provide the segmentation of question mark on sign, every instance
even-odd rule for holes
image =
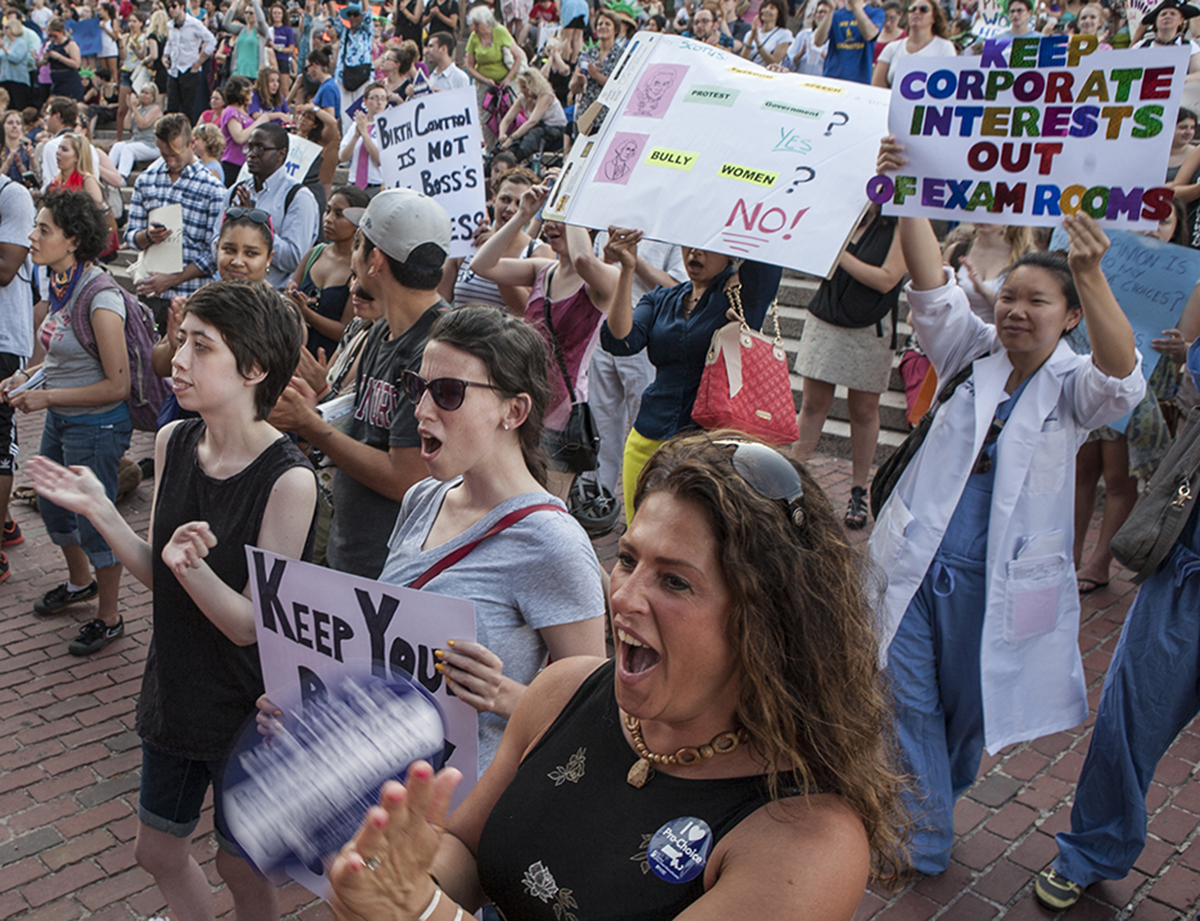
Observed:
[[[797,185],[811,181],[815,178],[815,170],[807,166],[799,166],[795,171],[799,173],[806,173],[807,175],[802,178],[794,179],[791,186],[785,191],[789,194],[792,193]]]
[[[827,127],[825,132],[825,136],[829,136],[832,134],[834,127],[838,127],[847,124],[849,120],[848,114],[840,111],[835,111],[832,115],[836,118],[840,116],[841,121],[831,121]]]

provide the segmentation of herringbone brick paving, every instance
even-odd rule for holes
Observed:
[[[82,604],[55,618],[40,620],[31,613],[34,600],[65,577],[60,554],[47,538],[38,515],[17,500],[12,504],[27,541],[8,552],[14,574],[0,589],[0,917],[18,921],[126,921],[161,914],[166,906],[148,874],[134,864],[133,850],[140,755],[132,718],[149,636],[149,592],[127,575],[121,590],[126,636],[90,659],[67,655],[65,644],[93,609]],[[1052,917],[1031,896],[1031,879],[1054,854],[1053,834],[1066,826],[1073,787],[1090,739],[1091,719],[1081,727],[1011,748],[984,760],[979,781],[957,805],[954,862],[943,876],[921,880],[894,894],[872,885],[859,908],[858,921],[979,921]],[[1192,781],[1200,762],[1200,723],[1183,732],[1160,766],[1149,796],[1151,838],[1129,879],[1094,886],[1064,918],[1074,921],[1153,921],[1191,917],[1200,898],[1200,848],[1189,849],[1200,830],[1200,786]],[[1108,587],[1084,598],[1081,643],[1093,709],[1135,587],[1119,577]],[[811,464],[815,475],[840,507],[849,494],[849,463],[820,457]],[[285,917],[315,921],[332,917],[327,908],[294,883],[281,892]],[[121,504],[134,528],[146,529],[154,483],[148,481]],[[216,886],[210,809],[195,834],[196,851]],[[40,439],[41,415],[19,418],[20,437],[27,450]],[[151,454],[151,436],[135,432],[132,457]],[[612,566],[616,536],[596,542],[603,563]],[[228,894],[218,892],[218,916],[232,916]],[[868,531],[851,536],[861,544]]]

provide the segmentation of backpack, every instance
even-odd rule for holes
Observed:
[[[152,311],[106,273],[102,273],[84,287],[76,302],[76,309],[72,310],[71,321],[74,333],[83,348],[96,359],[100,357],[90,317],[92,300],[98,292],[111,288],[120,293],[124,301],[126,314],[124,325],[130,372],[130,393],[127,400],[134,428],[143,431],[156,431],[159,411],[169,391],[168,381],[154,374],[151,363],[152,350],[158,339]]]

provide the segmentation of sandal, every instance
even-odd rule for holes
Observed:
[[[869,508],[867,498],[867,491],[864,487],[853,486],[844,521],[845,527],[852,530],[862,530],[867,524]]]

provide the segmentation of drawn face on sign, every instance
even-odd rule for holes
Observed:
[[[605,155],[595,176],[597,182],[608,182],[626,185],[649,136],[627,132],[617,132]]]
[[[628,113],[637,116],[663,118],[676,91],[688,69],[687,65],[663,64],[656,64],[647,68],[643,74],[635,91],[633,104]]]

